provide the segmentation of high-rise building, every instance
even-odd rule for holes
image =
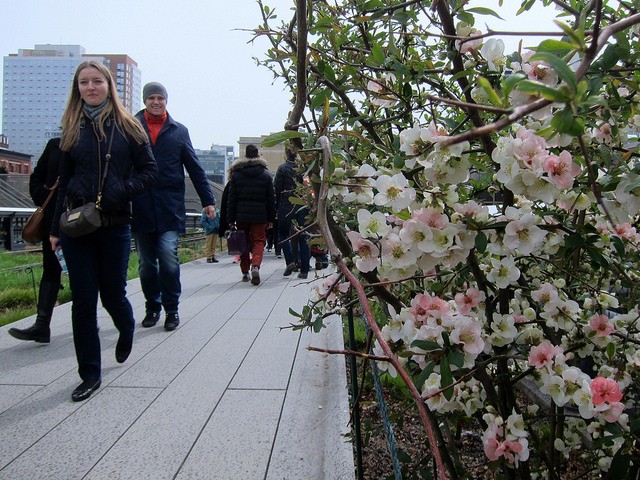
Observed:
[[[210,150],[205,150],[195,149],[196,154],[209,180],[221,185],[225,185],[227,181],[227,176],[228,166],[234,161],[234,150],[233,146],[212,145]]]
[[[7,137],[11,150],[31,155],[36,162],[48,139],[59,134],[60,124],[76,68],[82,62],[88,60],[99,61],[109,68],[116,82],[120,98],[127,109],[134,114],[140,109],[141,88],[141,74],[136,62],[126,55],[96,54],[87,54],[81,45],[47,45],[35,45],[35,49],[19,49],[18,54],[11,54],[3,58],[3,88],[2,133]]]

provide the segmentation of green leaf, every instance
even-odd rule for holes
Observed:
[[[447,356],[442,358],[440,365],[441,382],[440,385],[442,389],[449,386],[453,383],[453,379],[448,358]],[[443,391],[443,394],[447,400],[451,400],[453,396],[453,386]]]
[[[539,82],[528,80],[523,80],[516,86],[516,90],[532,95],[538,95],[548,100],[559,103],[566,103],[571,99],[563,92],[559,89],[554,88]]]
[[[536,2],[536,0],[527,0],[522,3],[521,7],[516,14],[517,15],[519,15],[525,11],[529,10]]]
[[[447,356],[449,363],[458,367],[458,368],[462,368],[464,364],[465,355],[462,351],[455,349],[449,352]]]
[[[630,460],[631,458],[629,454],[625,454],[622,447],[614,456],[611,463],[608,473],[607,478],[612,479],[616,479],[629,478],[629,473]]]
[[[426,366],[424,370],[416,377],[414,381],[414,385],[420,390],[421,390],[425,382],[434,370],[435,364],[434,362],[429,362]]]
[[[626,257],[625,256],[625,246],[621,238],[615,235],[611,237],[611,241],[615,249],[617,254],[622,258]]]
[[[371,50],[371,56],[373,60],[376,64],[380,65],[384,64],[385,60],[385,56],[384,51],[380,44],[376,43],[377,44],[374,44]]]
[[[591,259],[594,264],[605,270],[609,268],[609,262],[597,249],[593,248],[588,248],[586,252]]]
[[[570,108],[566,107],[565,109],[556,113],[552,118],[551,125],[557,132],[576,136],[582,135],[584,132],[584,120],[580,117],[575,116]]]
[[[578,35],[578,31],[572,27],[560,21],[556,20],[554,23],[561,28],[566,35],[573,40],[575,47],[573,48],[581,48],[582,45],[584,45],[584,38],[582,38]]]
[[[507,76],[502,80],[503,92],[506,98],[508,98],[510,94],[517,85],[522,81],[528,78],[527,75],[521,72],[517,72]]]
[[[319,333],[324,327],[323,318],[322,316],[318,316],[313,323],[313,329],[314,333]]]
[[[575,46],[573,44],[559,40],[550,39],[542,41],[536,49],[537,52],[554,52],[561,55],[565,55],[574,50],[575,50]]]
[[[412,342],[411,346],[419,348],[423,350],[428,351],[440,350],[443,348],[437,342],[421,340],[416,340]]]
[[[487,78],[480,76],[477,81],[480,87],[484,90],[487,95],[489,102],[494,105],[499,106],[503,106],[502,100],[492,86],[490,82]]]
[[[493,16],[499,19],[504,20],[499,14],[492,10],[488,8],[482,7],[476,7],[472,8],[469,8],[465,11],[475,13],[482,15],[488,15]]]
[[[572,92],[577,91],[577,78],[575,74],[567,64],[566,62],[559,57],[549,52],[538,52],[531,57],[530,61],[540,60],[553,68],[561,80],[562,80],[570,87]]]
[[[474,25],[475,23],[475,19],[472,13],[469,13],[465,11],[462,11],[457,14],[458,20],[469,25]]]
[[[302,138],[307,136],[309,134],[302,132],[288,130],[284,130],[286,131],[277,132],[270,135],[265,138],[262,142],[262,147],[272,147],[293,138]]]
[[[486,248],[488,244],[488,239],[486,235],[483,231],[479,231],[476,236],[475,239],[475,247],[478,253],[483,254],[486,250]]]
[[[606,349],[606,354],[609,359],[610,360],[611,360],[615,357],[616,351],[616,347],[614,343],[612,342],[611,342],[607,344]]]

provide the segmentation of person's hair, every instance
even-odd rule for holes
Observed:
[[[289,148],[286,148],[285,151],[286,156],[286,160],[289,161],[293,162],[295,161],[297,157],[297,153]]]
[[[108,85],[107,103],[97,119],[98,132],[102,138],[106,138],[105,131],[106,120],[111,117],[115,120],[115,124],[123,134],[129,134],[137,143],[142,144],[149,142],[147,134],[138,120],[124,108],[120,100],[115,82],[109,70],[102,63],[92,60],[81,63],[76,70],[65,110],[62,119],[62,132],[61,149],[68,152],[78,141],[80,130],[80,125],[83,115],[84,102],[79,92],[78,78],[81,71],[87,68],[96,68],[105,79]]]
[[[258,158],[259,154],[258,148],[254,145],[250,144],[251,145],[247,145],[245,154],[247,159],[248,158]]]

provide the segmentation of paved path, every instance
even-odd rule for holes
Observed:
[[[125,364],[117,364],[113,355],[118,333],[103,308],[98,313],[101,330],[103,386],[87,401],[74,404],[69,395],[79,382],[71,334],[70,304],[58,306],[54,312],[50,345],[16,341],[6,333],[8,326],[0,327],[0,480],[145,479],[267,480],[354,479],[352,449],[347,437],[349,416],[344,357],[311,352],[305,346],[343,348],[341,324],[335,317],[320,334],[282,329],[296,320],[288,314],[291,306],[295,311],[305,304],[311,284],[293,277],[283,277],[284,262],[267,253],[261,270],[262,284],[256,287],[240,281],[239,267],[224,253],[219,264],[207,264],[202,259],[182,266],[183,295],[180,308],[181,324],[175,332],[165,332],[161,322],[152,329],[137,328],[132,354]],[[144,315],[144,298],[137,279],[129,282],[128,293],[138,324]],[[13,325],[24,327],[34,322],[32,316]]]

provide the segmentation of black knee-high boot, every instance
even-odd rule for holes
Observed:
[[[8,330],[9,334],[20,340],[33,341],[40,343],[50,343],[50,323],[54,306],[55,306],[60,288],[60,284],[46,281],[41,281],[39,291],[37,310],[37,316],[34,325],[25,329],[12,328]]]

